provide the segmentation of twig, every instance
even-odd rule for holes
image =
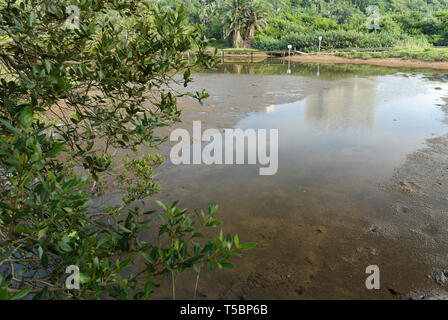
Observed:
[[[171,273],[172,277],[172,290],[173,300],[176,300],[175,293],[175,278],[174,273]]]
[[[196,279],[195,289],[194,293],[194,297],[193,300],[196,300],[197,291],[198,287],[198,285],[200,274],[201,269],[199,268]]]

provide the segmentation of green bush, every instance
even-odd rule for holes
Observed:
[[[0,63],[3,71],[0,75],[0,299],[34,298],[39,299],[89,299],[93,298],[150,299],[159,275],[170,274],[174,277],[188,269],[232,268],[229,258],[253,247],[254,243],[240,244],[237,236],[219,234],[206,238],[203,232],[221,225],[215,217],[219,206],[212,204],[207,212],[192,212],[178,207],[178,201],[169,206],[159,202],[161,212],[146,211],[141,205],[160,189],[154,178],[154,170],[162,161],[160,156],[149,153],[140,158],[127,159],[120,173],[113,170],[118,161],[114,156],[117,151],[129,152],[135,157],[140,145],[154,148],[166,138],[158,136],[154,130],[180,121],[177,96],[189,95],[200,100],[208,95],[203,92],[180,92],[171,88],[174,74],[182,74],[180,83],[187,87],[193,68],[210,68],[216,61],[205,52],[210,43],[200,26],[186,26],[183,9],[167,10],[149,1],[84,0],[72,1],[23,0],[0,3],[0,30],[11,39],[0,47]],[[123,195],[121,204],[104,208],[90,207],[91,192],[104,183],[112,183]],[[70,265],[79,268],[80,289],[74,291],[66,286],[67,269]],[[65,9],[70,5],[77,5],[80,9],[79,29],[64,27],[69,15]],[[188,59],[185,53],[194,47],[198,52],[193,59]],[[144,266],[131,273],[138,258],[144,261]],[[141,233],[149,228],[152,241]]]
[[[142,211],[138,206],[122,211],[126,206],[110,207],[101,212],[89,212],[90,194],[86,189],[90,179],[89,175],[79,176],[74,170],[57,159],[61,152],[66,151],[66,143],[61,139],[55,139],[48,130],[52,128],[36,120],[30,108],[26,107],[21,112],[15,128],[9,121],[0,120],[1,128],[4,133],[0,137],[0,167],[2,171],[0,183],[0,233],[1,237],[0,260],[0,299],[20,299],[28,296],[36,299],[101,298],[105,295],[122,299],[150,299],[156,284],[156,276],[166,273],[178,274],[189,268],[223,268],[234,267],[227,260],[232,256],[237,255],[237,251],[247,250],[255,245],[251,243],[240,244],[237,236],[224,238],[222,232],[212,240],[201,241],[203,230],[221,225],[215,218],[218,208],[216,204],[211,205],[208,212],[190,213],[177,207],[177,202],[170,206],[160,203],[162,212]],[[144,162],[136,161],[127,163],[127,171],[133,171],[137,186],[146,181],[149,167]],[[78,266],[80,289],[69,290],[66,286],[66,271],[68,266]],[[145,264],[141,271],[132,274],[126,270],[137,257],[142,258]],[[141,232],[151,227],[158,240],[152,243],[140,237]],[[128,198],[135,195],[135,188],[129,188],[123,198],[125,203],[131,203]]]
[[[275,39],[262,35],[258,35],[255,40],[255,47],[260,50],[285,50],[289,44],[301,51],[308,52],[313,52],[318,51],[318,37],[321,36],[323,37],[321,50],[325,51],[334,49],[357,48],[393,47],[400,42],[410,38],[408,35],[384,32],[377,32],[367,33],[351,30],[338,30],[336,31],[318,32],[314,31],[306,32],[299,34],[289,34],[279,39]]]
[[[321,17],[317,15],[294,14],[285,13],[279,16],[274,16],[269,18],[267,27],[263,30],[263,34],[266,36],[278,39],[286,34],[299,33],[303,33],[309,30],[319,30],[323,31],[336,30],[343,28],[343,26],[337,24],[337,22],[331,19]]]

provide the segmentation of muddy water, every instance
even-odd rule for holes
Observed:
[[[405,70],[369,67],[300,65],[270,64],[224,64],[212,73],[197,75],[195,86],[206,88],[213,96],[199,113],[185,112],[183,127],[191,130],[193,120],[201,120],[204,114],[212,114],[204,126],[222,128],[229,127],[279,130],[279,169],[275,176],[259,176],[259,165],[173,165],[169,162],[159,170],[159,179],[164,188],[157,198],[166,201],[181,200],[182,207],[206,209],[211,201],[220,204],[219,216],[225,232],[238,233],[241,241],[257,241],[258,247],[233,262],[237,265],[236,269],[200,275],[198,298],[207,299],[399,299],[413,291],[432,288],[435,283],[427,277],[435,264],[428,259],[427,249],[411,238],[409,222],[397,216],[394,205],[397,196],[380,188],[406,160],[408,155],[423,147],[426,139],[446,133],[448,128],[441,107],[443,95],[448,89],[447,84],[427,80],[423,75]],[[195,275],[186,272],[176,280],[177,299],[193,297]],[[365,286],[365,268],[370,265],[378,265],[381,272],[381,289],[369,291]],[[157,292],[157,298],[171,298],[170,279],[160,279],[167,287]],[[435,249],[442,254],[448,252],[446,242]],[[235,120],[235,107],[239,110],[239,119]],[[246,107],[255,98],[256,106]],[[232,121],[223,121],[232,113]]]

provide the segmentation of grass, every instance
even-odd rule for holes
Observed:
[[[373,52],[369,51],[356,51],[356,50],[345,52],[336,52],[335,55],[348,58],[359,58],[363,59],[378,58],[389,58],[412,59],[431,62],[438,61],[448,61],[448,48],[436,48],[431,46],[426,39],[420,38],[413,38],[399,42],[392,50]]]
[[[336,52],[333,55],[349,58],[371,59],[372,58],[389,58],[412,59],[426,61],[448,61],[448,48],[399,48],[391,50],[378,52],[360,51]]]
[[[404,40],[397,43],[394,49],[385,51],[357,51],[357,50],[341,52],[337,52],[331,53],[337,56],[349,58],[371,59],[372,58],[398,58],[407,60],[412,59],[430,62],[435,62],[448,61],[448,48],[437,48],[430,45],[426,39],[417,37]]]

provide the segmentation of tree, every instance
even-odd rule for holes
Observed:
[[[261,28],[267,25],[267,8],[264,2],[253,0],[228,0],[224,2],[224,33],[226,37],[232,37],[232,43],[234,48],[239,48],[251,42],[255,33],[255,29],[263,30]]]
[[[202,7],[200,12],[199,15],[202,23],[209,29],[212,27],[212,23],[213,19],[217,13],[217,10],[218,6],[216,2],[207,0],[202,0],[200,3]]]
[[[253,39],[255,35],[256,28],[259,32],[262,32],[264,27],[266,27],[268,23],[267,21],[268,13],[268,7],[263,5],[264,3],[260,1],[253,1],[246,7],[245,16],[246,14],[247,33],[245,39],[248,44],[252,46]]]
[[[169,206],[159,202],[161,212],[146,211],[139,205],[160,190],[153,178],[154,169],[163,162],[159,155],[149,153],[140,158],[130,157],[125,163],[121,172],[114,171],[115,153],[119,150],[134,152],[143,144],[153,148],[166,138],[155,135],[155,129],[180,121],[176,98],[187,94],[200,100],[208,96],[203,92],[177,92],[170,88],[176,74],[183,74],[181,83],[188,86],[192,68],[213,66],[215,60],[204,51],[209,42],[200,26],[186,26],[183,10],[174,11],[157,6],[148,1],[94,0],[64,1],[29,0],[13,1],[0,1],[0,31],[7,36],[0,44],[0,209],[0,298],[100,298],[104,297],[150,299],[159,275],[170,273],[174,276],[188,269],[234,267],[228,260],[242,250],[250,249],[254,243],[240,244],[237,236],[223,236],[222,230],[215,238],[203,239],[203,230],[221,225],[215,217],[219,206],[212,204],[207,212],[193,212],[178,207],[178,201]],[[123,191],[122,204],[113,207],[95,208],[90,207],[91,192],[107,181],[112,181]],[[69,290],[65,285],[67,266],[74,266],[79,269],[80,290]],[[137,259],[142,259],[146,266],[137,272],[128,270]],[[157,239],[152,242],[141,236],[146,229]],[[193,48],[196,52],[193,60],[187,60],[184,53]]]
[[[224,2],[224,15],[225,21],[223,25],[224,27],[224,34],[226,38],[231,36],[232,40],[232,44],[234,48],[239,48],[243,46],[242,31],[246,23],[245,8],[250,0],[228,0]]]

